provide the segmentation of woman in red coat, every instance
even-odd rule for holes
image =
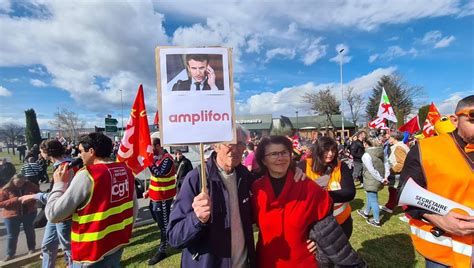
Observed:
[[[350,265],[363,267],[363,262],[352,249],[347,250],[347,256],[341,256],[342,249],[350,246],[346,237],[332,215],[332,202],[328,193],[311,180],[307,180],[295,182],[293,178],[294,174],[294,168],[291,161],[292,144],[285,136],[272,136],[261,141],[255,155],[261,168],[265,171],[265,175],[254,183],[252,187],[252,200],[255,221],[260,229],[257,246],[257,253],[258,267],[318,267],[315,257],[307,248],[307,239],[310,238],[315,241],[322,250],[328,250],[330,256],[336,264]],[[342,241],[337,243],[333,240],[325,237],[332,232],[339,236],[334,239]],[[331,230],[326,234],[322,231],[323,227],[317,225],[322,223],[326,231]],[[343,258],[350,263],[341,263]],[[317,234],[311,238],[311,233]]]

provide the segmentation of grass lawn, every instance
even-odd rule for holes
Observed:
[[[14,164],[15,167],[18,173],[21,168],[22,164],[21,162],[20,164],[19,157],[19,153],[17,152],[16,151],[14,156],[12,153],[10,148],[10,154],[7,153],[5,148],[4,148],[2,152],[0,152],[0,158],[5,158],[5,157],[10,159],[9,161]]]
[[[363,258],[368,262],[370,267],[424,267],[424,260],[413,248],[409,235],[408,224],[403,222],[398,219],[402,214],[400,209],[395,210],[394,214],[392,215],[381,212],[382,217],[382,227],[378,228],[370,226],[356,212],[357,209],[361,209],[365,203],[365,192],[361,189],[357,189],[356,199],[350,202],[353,210],[352,215],[354,222],[354,228],[352,236],[350,240],[352,245]],[[147,267],[147,260],[151,258],[158,246],[159,242],[159,232],[156,225],[152,224],[135,229],[131,242],[125,249],[122,259],[122,265],[125,267]],[[171,249],[168,252],[170,257],[159,263],[155,267],[180,267],[180,251]],[[18,171],[20,167],[18,159],[18,155],[12,156],[3,151],[0,156],[10,156]],[[379,193],[379,203],[384,204],[388,197],[388,191],[385,189]],[[42,265],[38,261],[28,267],[39,267]],[[65,267],[64,263],[58,263],[57,267]]]
[[[368,262],[370,267],[424,267],[424,260],[413,248],[409,235],[408,224],[403,222],[397,218],[403,214],[397,209],[393,215],[382,213],[382,227],[378,228],[370,226],[356,213],[356,209],[362,208],[365,203],[365,192],[361,189],[357,189],[357,194],[355,199],[351,203],[353,211],[352,215],[354,222],[354,230],[351,239],[351,243],[360,255]],[[148,259],[152,256],[158,245],[159,232],[156,225],[148,225],[135,230],[131,244],[125,250],[122,259],[122,263],[124,267],[145,267]],[[168,250],[171,256],[154,267],[179,267],[180,263],[180,256],[179,251],[173,250]],[[388,197],[388,190],[383,190],[380,194],[380,203],[384,204]],[[255,233],[255,238],[257,237],[257,233]]]

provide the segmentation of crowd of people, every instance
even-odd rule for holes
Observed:
[[[152,266],[166,258],[169,246],[182,250],[181,267],[368,267],[367,263],[352,247],[349,241],[353,233],[352,209],[350,203],[355,198],[356,188],[362,188],[366,196],[364,207],[356,212],[373,228],[383,228],[383,213],[392,213],[398,203],[398,196],[409,178],[429,191],[471,208],[474,204],[474,96],[468,96],[458,103],[455,113],[451,118],[457,130],[418,141],[396,130],[361,130],[343,142],[329,135],[301,143],[296,135],[282,136],[251,137],[242,126],[237,126],[236,144],[224,143],[215,144],[204,166],[193,167],[191,161],[178,149],[174,157],[164,149],[159,138],[152,138],[153,160],[148,169],[152,175],[142,197],[149,199],[149,210],[159,229],[159,245],[147,263]],[[132,236],[132,229],[138,209],[134,175],[126,165],[114,160],[114,142],[102,133],[90,133],[79,138],[77,152],[85,166],[81,169],[73,164],[72,151],[58,140],[46,140],[39,145],[37,158],[25,155],[26,161],[18,174],[4,158],[0,164],[4,185],[0,192],[0,206],[7,231],[7,261],[14,258],[21,224],[25,233],[30,254],[36,250],[34,222],[38,215],[37,204],[42,204],[42,211],[47,220],[41,248],[43,267],[55,267],[58,247],[62,247],[67,267],[119,267],[123,250]],[[414,247],[426,260],[426,267],[473,267],[474,216],[451,211],[446,215],[438,215],[420,207],[404,206],[405,215],[399,218],[409,224]],[[52,162],[53,176],[48,192],[41,192],[38,185],[44,179],[45,163]],[[383,206],[379,201],[379,193],[388,188],[388,200]],[[202,170],[206,175],[208,187],[203,187],[201,178]],[[258,240],[254,242],[254,225],[258,230]]]

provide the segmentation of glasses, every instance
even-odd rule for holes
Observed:
[[[286,150],[285,151],[275,152],[273,152],[265,154],[265,157],[269,157],[270,159],[275,160],[279,158],[280,157],[285,158],[290,156],[290,152]]]
[[[456,113],[457,116],[463,115],[467,116],[469,120],[474,120],[474,109],[469,109],[471,110],[465,109],[467,110],[462,110]]]

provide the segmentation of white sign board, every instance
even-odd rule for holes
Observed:
[[[235,130],[232,71],[231,60],[231,50],[227,48],[190,48],[168,47],[156,47],[157,86],[158,92],[158,108],[160,119],[160,127],[161,141],[163,145],[225,142],[235,142]]]

